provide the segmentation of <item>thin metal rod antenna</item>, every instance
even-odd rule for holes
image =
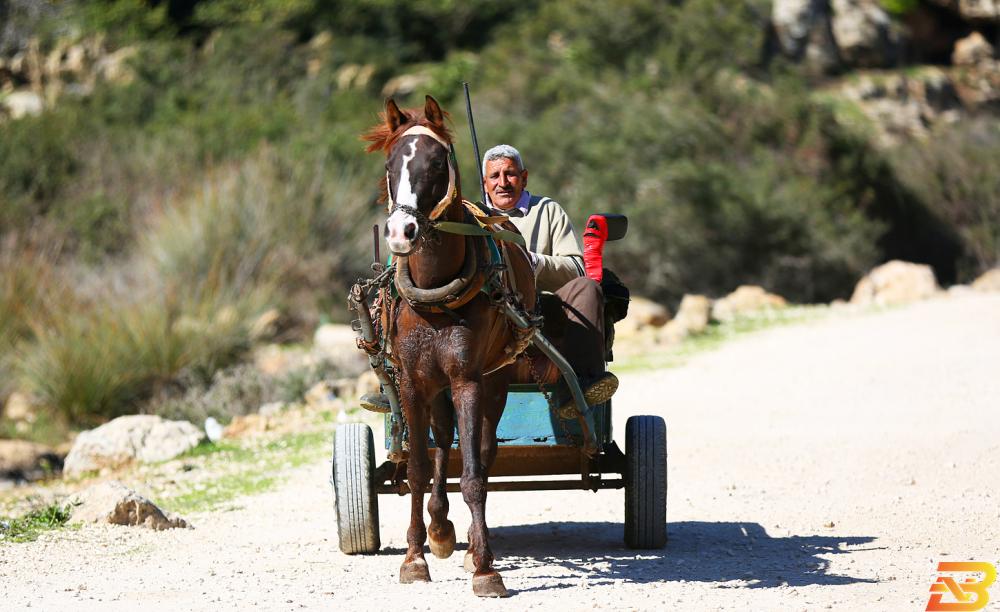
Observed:
[[[472,111],[471,99],[468,82],[463,82],[467,114],[476,161],[479,178],[479,182],[484,205],[488,205],[487,195],[485,189],[482,163]]]

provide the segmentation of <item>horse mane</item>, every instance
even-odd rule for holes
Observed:
[[[402,114],[406,117],[406,121],[401,124],[396,130],[390,130],[384,110],[380,115],[381,121],[362,135],[362,140],[372,143],[366,147],[366,152],[383,151],[387,153],[391,150],[403,133],[408,129],[416,125],[426,127],[450,144],[453,142],[450,130],[446,127],[433,125],[427,119],[422,116],[422,111],[417,109],[401,109]],[[449,114],[442,110],[443,117],[448,120]]]

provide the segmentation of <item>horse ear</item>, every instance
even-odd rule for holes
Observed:
[[[433,125],[437,127],[444,127],[444,115],[437,101],[432,96],[428,95],[426,97],[424,112],[426,119]]]
[[[390,131],[393,132],[406,121],[406,117],[392,98],[386,99],[385,114],[385,118],[386,124]]]

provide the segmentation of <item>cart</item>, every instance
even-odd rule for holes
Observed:
[[[612,437],[612,401],[590,406],[573,415],[561,415],[549,405],[557,385],[514,384],[509,387],[505,408],[497,429],[498,451],[488,479],[488,491],[586,490],[624,489],[624,542],[629,548],[646,549],[662,548],[666,543],[667,444],[665,422],[660,416],[642,415],[627,418],[624,453]],[[409,487],[405,480],[405,453],[399,453],[400,440],[405,446],[405,426],[390,414],[384,415],[385,443],[390,459],[376,466],[373,430],[365,423],[339,424],[334,439],[332,471],[340,550],[347,554],[371,554],[380,550],[378,495],[408,495]],[[449,452],[447,492],[459,491],[458,479],[462,471],[461,441],[456,432],[455,441]],[[549,355],[557,363],[579,406],[584,404],[577,379],[559,353]],[[609,240],[623,237],[628,222],[621,216],[602,215],[616,222]],[[432,433],[428,431],[430,452],[435,448]]]

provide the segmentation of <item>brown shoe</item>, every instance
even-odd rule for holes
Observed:
[[[596,379],[588,383],[581,381],[584,397],[590,407],[607,401],[613,396],[619,385],[619,381],[613,373],[609,372],[605,372]],[[563,418],[572,418],[576,416],[577,410],[576,404],[571,394],[569,398],[560,405],[558,412],[559,416]]]

